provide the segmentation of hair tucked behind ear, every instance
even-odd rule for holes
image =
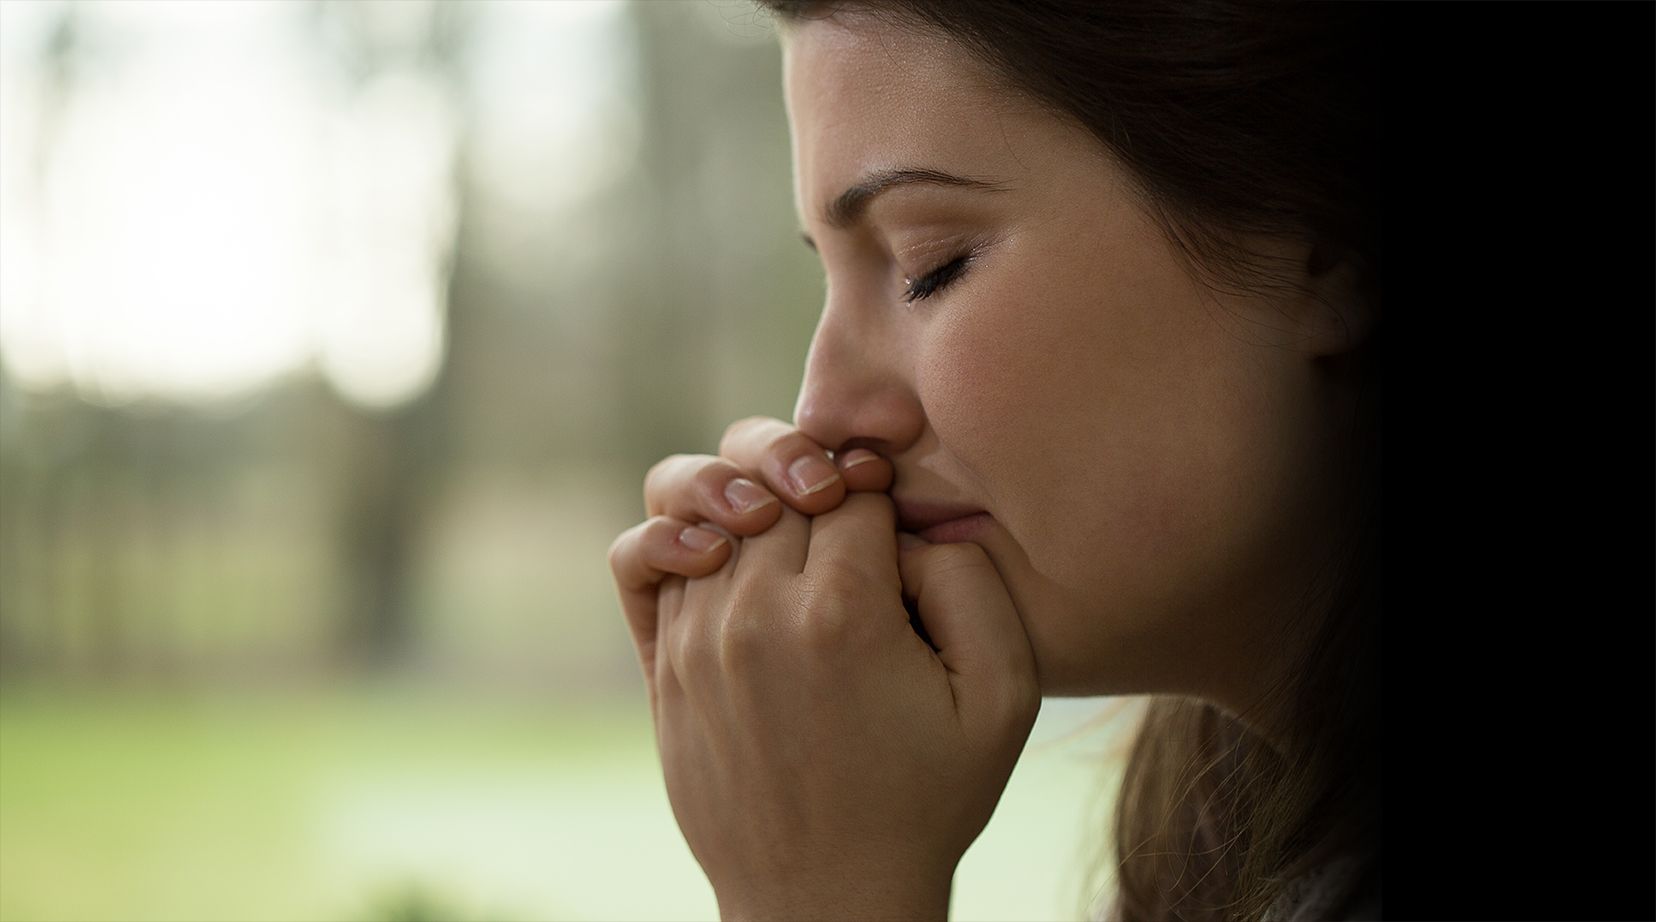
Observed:
[[[1381,772],[1378,746],[1380,583],[1379,426],[1380,312],[1379,121],[1373,90],[1372,8],[1361,4],[1148,0],[756,0],[789,27],[847,9],[870,15],[894,28],[928,30],[958,43],[1010,87],[1054,113],[1084,125],[1126,168],[1144,205],[1192,268],[1216,287],[1263,290],[1299,286],[1339,262],[1348,266],[1371,326],[1358,348],[1319,360],[1326,371],[1353,381],[1358,393],[1340,456],[1328,460],[1350,476],[1341,521],[1351,524],[1349,544],[1332,550],[1322,576],[1290,620],[1306,650],[1264,706],[1288,716],[1280,753],[1215,706],[1182,698],[1152,702],[1128,760],[1114,829],[1120,887],[1113,915],[1120,920],[1268,919],[1293,879],[1340,856],[1360,872],[1336,883],[1344,890],[1330,914],[1378,904]],[[1311,243],[1308,265],[1281,265],[1243,243],[1256,235]]]

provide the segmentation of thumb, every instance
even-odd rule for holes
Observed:
[[[1031,646],[1020,616],[994,564],[980,546],[974,543],[930,544],[905,533],[900,536],[899,566],[904,598],[915,601],[919,616],[948,674],[962,715],[999,722],[1033,717],[1040,704],[1039,685]]]

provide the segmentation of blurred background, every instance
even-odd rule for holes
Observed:
[[[670,452],[714,452],[725,424],[745,414],[790,415],[823,290],[820,268],[796,231],[776,34],[747,0],[475,2],[62,2],[0,1],[0,920],[369,920],[716,919],[716,903],[667,805],[643,685],[604,557],[611,539],[642,518],[642,476]],[[1049,700],[1004,800],[955,878],[954,919],[1078,919],[1110,876],[1099,868],[1119,764],[1120,719],[1135,702]]]

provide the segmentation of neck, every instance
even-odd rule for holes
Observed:
[[[1379,552],[1364,541],[1370,488],[1378,489],[1378,418],[1360,388],[1366,373],[1364,355],[1349,355],[1315,369],[1321,379],[1318,436],[1307,448],[1295,540],[1285,547],[1273,574],[1250,599],[1248,616],[1237,620],[1245,627],[1226,662],[1229,672],[1217,674],[1212,700],[1286,757],[1299,748],[1293,710],[1298,686],[1307,673],[1328,665],[1307,661],[1332,611],[1356,604],[1343,591],[1365,563],[1361,556]]]

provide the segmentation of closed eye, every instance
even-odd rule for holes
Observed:
[[[963,275],[967,266],[973,260],[973,254],[968,253],[954,259],[917,280],[909,281],[909,286],[902,297],[905,302],[910,303],[924,299],[945,288]]]

